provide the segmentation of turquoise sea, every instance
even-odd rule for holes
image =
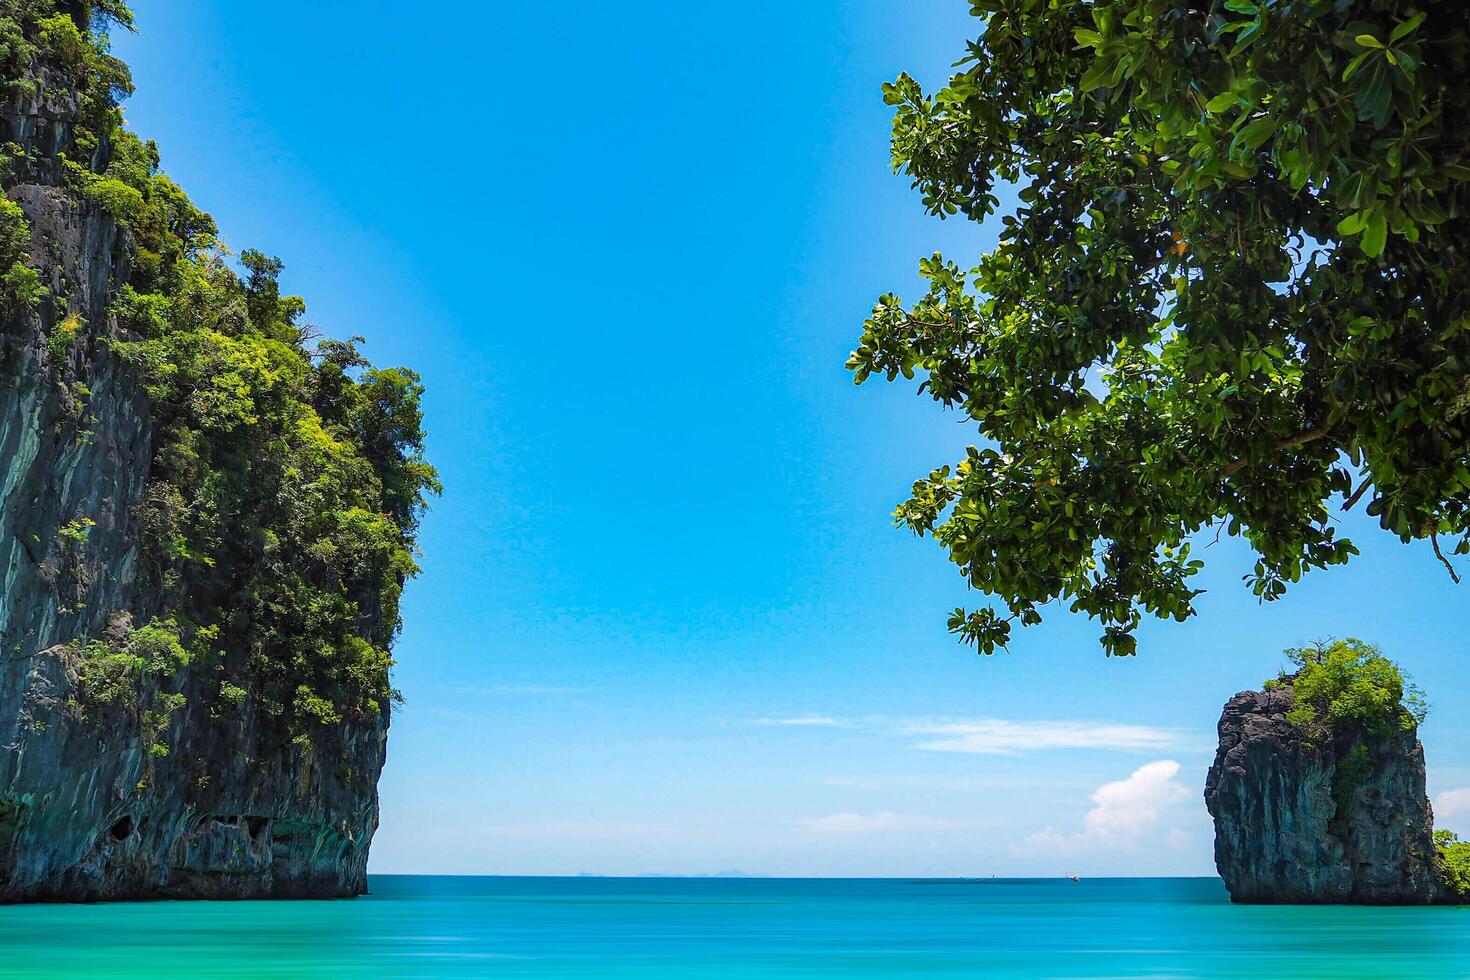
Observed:
[[[328,902],[150,903],[0,907],[0,975],[35,977],[279,977],[704,978],[1049,977],[1470,977],[1470,909],[1233,907],[1217,879],[935,880],[648,879],[376,876],[369,898]]]

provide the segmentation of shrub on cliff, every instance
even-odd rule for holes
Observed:
[[[1100,620],[1106,652],[1130,655],[1142,615],[1183,620],[1195,614],[1193,577],[1202,566],[1188,542],[1205,527],[1244,537],[1258,555],[1248,583],[1261,600],[1277,600],[1309,570],[1346,563],[1357,550],[1338,534],[1328,504],[1360,502],[1394,536],[1470,553],[1470,290],[1470,157],[1463,135],[1470,127],[1470,39],[1463,0],[1162,3],[1153,0],[971,0],[978,32],[945,88],[928,94],[907,74],[884,88],[893,109],[893,165],[911,176],[931,214],[986,220],[1015,185],[1020,203],[1002,219],[999,247],[968,270],[938,254],[918,263],[928,292],[913,304],[891,294],[880,297],[848,364],[857,380],[920,376],[919,391],[970,419],[983,442],[916,483],[895,518],[919,535],[933,535],[972,587],[996,599],[996,608],[954,612],[950,628],[987,654],[1009,641],[1013,623],[1035,624],[1049,601]]]
[[[1314,741],[1325,742],[1335,733],[1350,731],[1383,736],[1395,730],[1412,731],[1424,718],[1428,708],[1420,689],[1406,681],[1399,667],[1372,645],[1355,638],[1327,641],[1285,651],[1295,670],[1267,683],[1268,687],[1291,684],[1295,703],[1285,717]]]
[[[21,208],[7,198],[0,197],[0,302],[7,310],[33,304],[44,292],[37,272],[24,264],[31,241],[31,236]]]
[[[1447,830],[1436,830],[1433,835],[1439,859],[1441,873],[1446,887],[1462,900],[1470,901],[1470,842],[1460,840],[1457,834]]]

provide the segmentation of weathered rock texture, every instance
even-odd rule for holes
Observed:
[[[1219,748],[1207,778],[1205,798],[1216,827],[1215,854],[1217,867],[1234,901],[1252,903],[1426,904],[1450,900],[1441,883],[1432,836],[1434,819],[1426,796],[1423,748],[1412,730],[1377,736],[1340,732],[1333,746],[1304,746],[1302,732],[1285,719],[1294,702],[1290,685],[1272,689],[1239,693],[1228,701],[1218,725]],[[1343,765],[1359,746],[1367,750],[1366,765]]]
[[[67,704],[77,681],[69,640],[117,635],[155,614],[159,600],[134,587],[140,551],[131,517],[149,476],[153,443],[148,399],[130,368],[107,348],[120,329],[108,312],[113,288],[126,279],[131,243],[110,218],[61,186],[54,157],[76,115],[77,103],[63,91],[40,104],[19,100],[0,108],[0,142],[16,142],[30,154],[25,170],[5,183],[8,196],[23,208],[33,230],[32,266],[41,270],[50,298],[0,324],[0,749],[0,901],[175,897],[345,896],[363,893],[369,843],[377,823],[376,783],[384,760],[387,716],[346,720],[314,751],[289,744],[247,704],[226,717],[211,709],[217,678],[184,674],[152,683],[186,694],[188,707],[173,714],[162,737],[172,749],[164,759],[149,753],[140,720],[155,692],[144,689],[137,702],[82,715]],[[87,327],[59,366],[45,340],[62,318],[75,314]],[[81,514],[96,522],[81,545],[58,532]]]

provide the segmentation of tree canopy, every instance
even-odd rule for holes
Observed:
[[[991,608],[955,611],[949,626],[987,654],[1008,643],[1013,623],[1036,624],[1049,601],[1100,620],[1108,654],[1131,655],[1142,615],[1183,620],[1194,615],[1200,533],[1242,535],[1258,556],[1247,583],[1261,600],[1277,600],[1308,570],[1346,563],[1357,551],[1334,527],[1333,510],[1363,504],[1385,529],[1438,555],[1470,552],[1470,223],[1470,91],[1470,6],[1455,0],[974,0],[978,31],[945,88],[931,95],[906,73],[883,89],[894,115],[893,166],[911,176],[928,212],[980,221],[994,216],[1013,187],[1019,204],[1001,219],[1000,245],[969,270],[938,254],[919,263],[929,291],[916,302],[881,296],[849,363],[859,384],[873,374],[920,379],[920,392],[973,420],[981,438],[960,460],[917,481],[896,520],[940,542],[971,586],[996,600]]]

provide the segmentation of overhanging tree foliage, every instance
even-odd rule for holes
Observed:
[[[997,608],[955,612],[949,626],[987,654],[1008,642],[1012,623],[1035,624],[1051,600],[1100,620],[1107,653],[1131,655],[1142,614],[1184,620],[1195,613],[1191,538],[1210,527],[1245,537],[1259,557],[1248,583],[1262,600],[1276,600],[1309,569],[1346,563],[1357,550],[1334,531],[1333,509],[1360,503],[1401,540],[1428,539],[1435,553],[1470,551],[1470,224],[1470,40],[1470,5],[1450,0],[976,0],[980,32],[944,90],[929,96],[906,74],[884,89],[895,110],[893,164],[911,175],[930,213],[981,220],[999,210],[998,185],[1015,185],[1021,203],[1004,221],[999,247],[968,271],[938,255],[919,263],[929,291],[915,305],[882,296],[849,363],[859,384],[873,374],[922,378],[920,391],[975,421],[984,444],[916,483],[895,517],[918,534],[935,536],[973,587],[995,598]]]

